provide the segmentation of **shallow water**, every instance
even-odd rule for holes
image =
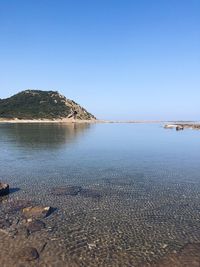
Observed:
[[[11,190],[9,197],[0,198],[0,218],[7,219],[11,222],[11,226],[3,226],[4,231],[0,232],[0,256],[1,266],[126,266],[150,266],[170,253],[177,251],[189,243],[200,243],[200,132],[191,130],[180,131],[166,130],[159,124],[20,124],[0,124],[0,180],[10,184]],[[26,206],[33,204],[49,206],[55,208],[51,215],[43,219],[46,225],[45,229],[27,235],[23,227],[24,221],[20,209],[13,208],[14,203],[21,203]],[[40,255],[39,259],[24,264],[22,260],[15,256],[21,248],[31,245],[35,247]],[[76,195],[54,195],[51,188],[68,185],[82,186],[83,192]],[[86,194],[84,189],[90,189]]]

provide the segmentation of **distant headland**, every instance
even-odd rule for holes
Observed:
[[[51,91],[33,90],[29,89],[20,92],[8,98],[4,99],[0,99],[0,123],[164,123],[166,128],[174,128],[178,129],[187,128],[200,129],[200,123],[194,122],[193,121],[189,122],[184,121],[180,122],[174,121],[150,120],[100,120],[96,118],[96,117],[74,101],[67,98],[56,91]]]
[[[25,90],[17,94],[5,99],[0,99],[0,121],[59,121],[76,121],[74,120],[83,121],[92,121],[96,120],[96,117],[90,113],[84,108],[78,104],[74,101],[67,98],[56,91],[29,90]]]

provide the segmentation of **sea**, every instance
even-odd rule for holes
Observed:
[[[24,266],[93,267],[100,266],[104,267],[151,266],[160,262],[168,255],[176,254],[189,244],[200,244],[200,131],[188,129],[181,131],[176,131],[172,129],[164,129],[162,123],[72,123],[68,124],[60,123],[0,123],[0,182],[8,183],[10,187],[10,195],[0,198],[0,266]],[[32,231],[27,226],[29,222],[24,216],[23,209],[30,206],[52,207],[50,214],[39,219],[44,223],[43,227],[37,225]],[[27,252],[30,247],[38,250],[38,256],[32,257]]]

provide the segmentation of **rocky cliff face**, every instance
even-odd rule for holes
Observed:
[[[56,91],[27,90],[19,93],[9,98],[0,100],[0,118],[13,119],[13,118],[24,119],[56,119],[71,118],[83,120],[89,120],[96,119],[92,114],[78,104],[72,100],[70,100],[60,94]]]

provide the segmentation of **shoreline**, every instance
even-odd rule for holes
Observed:
[[[164,128],[176,128],[176,126],[180,125],[189,128],[188,126],[189,124],[191,128],[192,125],[200,125],[200,124],[196,124],[198,123],[194,121],[178,121],[150,120],[85,120],[75,119],[77,120],[71,119],[26,119],[16,119],[18,118],[12,119],[6,119],[0,118],[0,123],[9,123],[13,124],[20,123],[63,123],[88,123],[92,124],[99,123],[165,123]]]
[[[0,123],[12,123],[10,124],[18,123],[95,123],[98,121],[96,120],[80,120],[64,119],[58,119],[54,120],[48,119],[35,119],[31,120],[27,119],[9,119],[11,120],[4,119],[0,119]]]

